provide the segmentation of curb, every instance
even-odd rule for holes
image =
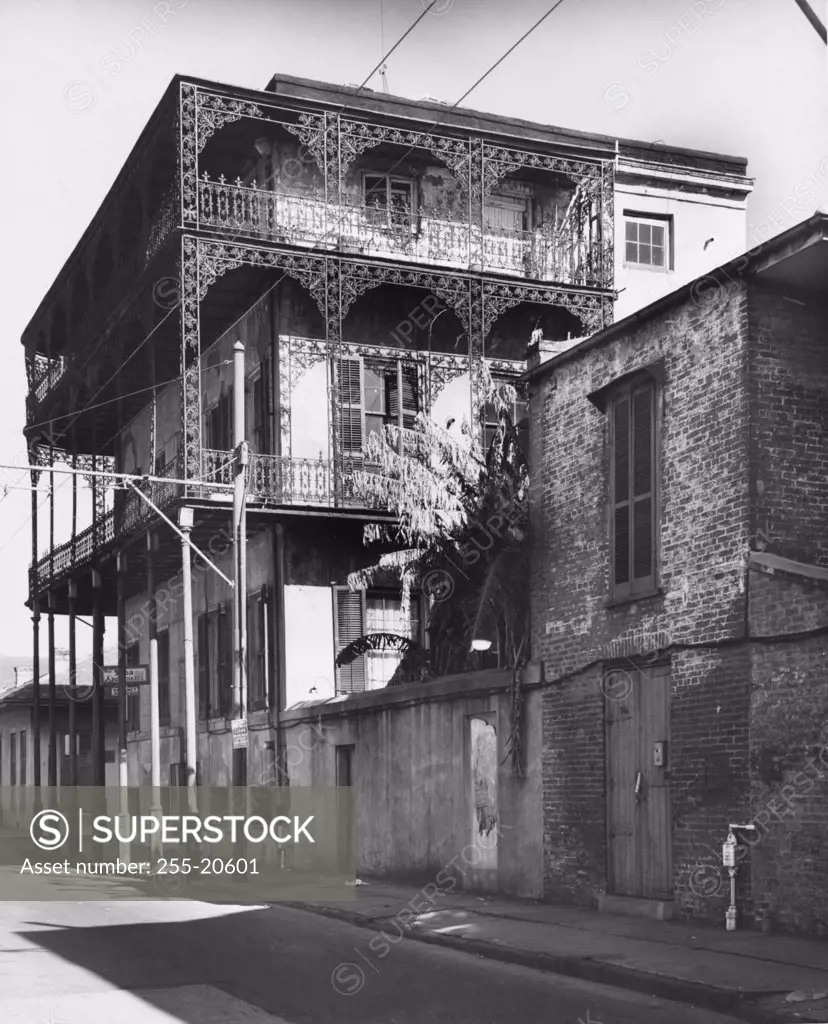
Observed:
[[[773,996],[768,992],[737,992],[695,982],[652,974],[589,958],[552,954],[496,945],[490,942],[450,935],[407,930],[406,939],[440,946],[498,961],[638,992],[730,1015],[754,1024],[779,1024],[781,1018],[751,1004],[750,1000]],[[343,922],[375,932],[381,932],[384,919],[371,918],[359,913],[324,905],[279,900],[271,906],[285,906]]]

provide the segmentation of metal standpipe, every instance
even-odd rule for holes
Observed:
[[[722,848],[722,866],[727,867],[730,879],[730,904],[726,912],[726,931],[737,931],[736,880],[737,875],[736,852],[739,843],[735,832],[744,831],[752,832],[756,831],[756,826],[752,824],[741,825],[730,822],[728,836]]]

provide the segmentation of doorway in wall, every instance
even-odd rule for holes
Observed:
[[[669,664],[636,669],[629,666],[618,670],[614,685],[608,688],[618,699],[606,699],[607,809],[609,864],[608,888],[611,894],[659,900],[672,900],[671,827],[671,809],[669,779],[669,707],[671,676]],[[605,679],[612,676],[613,670],[607,668]]]
[[[496,887],[498,863],[498,797],[497,786],[498,764],[496,720],[495,712],[468,718],[469,784],[468,792],[470,807],[471,843],[468,857],[469,867],[464,864],[467,879],[473,888],[492,889]]]

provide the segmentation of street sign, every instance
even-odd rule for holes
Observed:
[[[231,726],[233,745],[233,749],[246,749],[248,746],[248,724],[246,719],[237,719],[231,721]]]
[[[136,686],[142,684],[147,684],[149,680],[148,666],[126,667],[126,683],[131,686]],[[116,686],[119,682],[119,670],[118,666],[105,666],[103,670],[103,685],[108,686]]]
[[[127,685],[126,690],[127,696],[136,696],[139,692],[139,687],[134,685]],[[116,697],[119,695],[119,686],[115,686],[110,688],[108,692],[111,696]]]

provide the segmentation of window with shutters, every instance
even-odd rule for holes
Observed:
[[[335,643],[336,655],[349,644],[365,635],[379,633],[391,633],[408,637],[421,643],[423,638],[422,596],[412,592],[408,614],[403,617],[401,594],[397,591],[385,590],[351,591],[346,587],[335,587]],[[386,686],[401,660],[401,654],[396,651],[367,651],[348,665],[337,669],[337,692],[352,693]]]
[[[611,552],[612,598],[616,600],[631,599],[653,593],[656,589],[657,519],[656,429],[656,383],[649,377],[631,381],[613,394],[609,404],[611,443]]]
[[[362,456],[368,436],[374,434],[382,436],[385,425],[394,425],[403,428],[412,428],[420,409],[417,364],[402,360],[387,360],[355,357],[340,360],[340,367],[342,418],[341,444],[344,453],[352,458]]]
[[[220,396],[216,404],[205,412],[205,447],[212,450],[229,451],[233,448],[232,439],[233,435],[232,416],[232,394],[226,385],[222,385]]]
[[[197,620],[199,716],[202,720],[230,714],[232,703],[232,659],[233,655],[232,616],[230,609],[225,604],[200,615]]]
[[[263,587],[260,591],[248,596],[247,645],[247,662],[248,706],[249,710],[262,710],[268,707],[272,658],[270,630],[270,624],[268,616],[269,602],[267,587]]]
[[[170,703],[170,642],[169,629],[157,633],[157,640],[159,711],[159,725],[169,727],[171,718]]]
[[[273,409],[272,380],[272,365],[269,353],[263,360],[250,382],[251,398],[249,405],[251,411],[252,421],[249,435],[251,439],[253,451],[262,454],[271,454],[271,417]]]
[[[25,730],[21,730],[19,739],[20,745],[20,769],[19,784],[25,786],[27,783],[27,734]]]
[[[15,732],[11,732],[9,737],[10,755],[10,785],[13,786],[17,785],[17,736]]]

